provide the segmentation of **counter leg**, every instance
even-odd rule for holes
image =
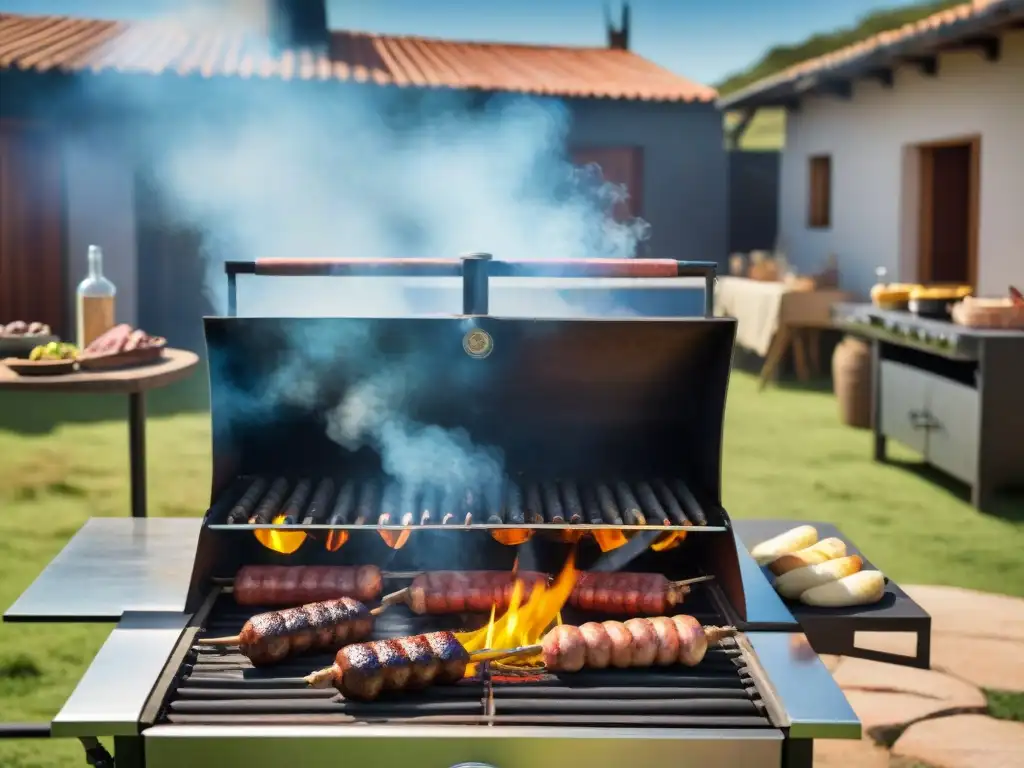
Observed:
[[[146,454],[146,419],[145,396],[143,392],[129,393],[129,432],[131,512],[132,517],[138,518],[147,517]]]

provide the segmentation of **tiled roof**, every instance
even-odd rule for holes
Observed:
[[[824,74],[858,62],[885,56],[889,52],[896,53],[898,48],[934,37],[936,43],[949,43],[954,41],[945,37],[945,33],[953,33],[959,25],[963,27],[965,34],[976,34],[978,30],[965,22],[1001,21],[1000,14],[1020,11],[1022,5],[1021,0],[972,0],[900,27],[877,34],[857,43],[838,49],[822,56],[806,60],[752,84],[737,92],[721,99],[719,103],[725,107],[740,106],[746,101],[769,90],[820,74]]]
[[[273,54],[253,36],[225,29],[191,27],[171,20],[128,22],[0,14],[0,69],[73,72],[171,73],[186,76],[355,81],[407,87],[474,89],[569,97],[592,97],[656,101],[712,101],[716,91],[676,75],[631,52],[605,48],[581,48],[464,42],[349,32],[332,32],[330,56],[307,50],[291,50]]]

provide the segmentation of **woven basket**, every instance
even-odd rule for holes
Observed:
[[[1016,304],[1010,299],[979,299],[972,297],[967,297],[954,305],[952,311],[953,321],[960,325],[977,328],[1016,329],[1024,330],[1024,305]]]

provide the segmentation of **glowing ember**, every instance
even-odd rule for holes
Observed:
[[[491,533],[492,537],[500,543],[509,546],[517,546],[526,542],[532,537],[533,532],[528,529],[493,529]]]
[[[507,649],[538,644],[548,630],[555,624],[560,622],[560,611],[569,598],[575,584],[577,575],[574,565],[574,556],[570,555],[563,569],[551,584],[537,584],[528,596],[524,595],[526,587],[522,581],[517,578],[514,584],[508,609],[502,616],[496,618],[493,606],[491,618],[486,626],[473,632],[459,633],[457,637],[465,649],[470,652],[486,649]],[[541,661],[540,654],[505,662],[509,665],[530,667],[539,665]],[[467,669],[467,677],[476,674],[475,664],[472,669]]]
[[[392,550],[398,550],[405,546],[412,532],[408,529],[399,531],[383,529],[378,532],[384,541]]]
[[[348,531],[344,529],[335,529],[329,531],[325,546],[328,551],[333,552],[338,550],[348,541],[349,535]]]
[[[292,554],[303,544],[307,536],[305,532],[299,532],[269,529],[258,529],[253,532],[257,539],[264,547],[281,554]],[[272,524],[277,525],[285,524],[287,517],[283,515],[278,515],[272,520]]]

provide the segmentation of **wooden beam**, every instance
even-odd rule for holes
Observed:
[[[961,43],[960,48],[978,49],[982,51],[986,60],[990,62],[996,62],[1000,60],[1001,56],[1001,41],[999,37],[995,36],[977,36],[979,37],[967,38]]]
[[[867,78],[879,81],[884,88],[892,88],[894,83],[894,71],[890,68],[879,68],[869,71],[867,74]]]
[[[910,56],[905,59],[908,63],[917,67],[924,74],[930,77],[935,77],[938,73],[938,57],[933,55],[927,56]]]

